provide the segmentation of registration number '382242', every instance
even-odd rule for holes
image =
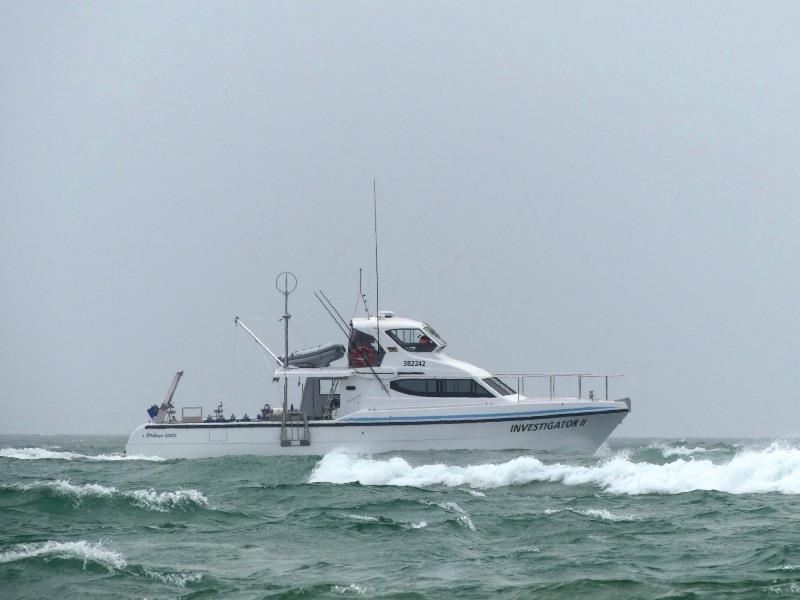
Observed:
[[[414,367],[425,367],[426,365],[426,361],[424,360],[404,360],[403,362],[403,366]]]

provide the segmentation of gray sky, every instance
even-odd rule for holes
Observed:
[[[378,178],[382,307],[428,321],[448,340],[450,354],[496,371],[612,371],[626,374],[611,394],[632,396],[634,411],[617,432],[621,435],[720,436],[797,435],[800,407],[795,397],[799,344],[800,168],[800,4],[790,3],[671,2],[403,3],[3,2],[0,9],[0,432],[127,433],[145,419],[145,407],[161,401],[174,370],[186,369],[175,403],[211,408],[220,400],[237,415],[279,397],[255,348],[233,324],[234,315],[266,318],[252,324],[273,346],[280,346],[282,299],[272,286],[276,272],[292,269],[301,282],[292,299],[293,347],[339,340],[340,334],[311,294],[319,286],[352,316],[360,265],[372,275],[371,178]]]

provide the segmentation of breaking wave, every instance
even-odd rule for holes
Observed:
[[[180,572],[158,571],[156,570],[144,569],[143,572],[146,576],[165,584],[181,587],[185,587],[189,583],[198,583],[202,578],[202,574],[198,573]]]
[[[476,528],[468,513],[456,503],[451,501],[443,502],[438,502],[422,501],[422,503],[441,508],[456,515],[456,522],[457,522],[464,527],[472,531],[476,531]]]
[[[800,494],[800,448],[775,443],[764,449],[741,451],[727,462],[715,463],[708,459],[680,458],[665,464],[633,462],[627,454],[621,453],[588,466],[558,463],[546,464],[532,456],[522,456],[506,462],[464,466],[437,464],[413,466],[400,457],[377,459],[336,451],[324,456],[316,465],[309,477],[309,483],[318,483],[378,485],[420,487],[443,486],[452,487],[491,488],[540,482],[553,482],[570,486],[593,485],[613,494],[673,494],[702,490],[714,490],[732,494],[767,493]]]
[[[193,506],[208,506],[208,499],[199,491],[192,489],[185,490],[181,489],[175,491],[159,492],[151,490],[135,490],[130,492],[126,492],[125,496],[131,499],[136,506],[149,510],[164,512],[177,508],[183,508]]]
[[[30,447],[24,448],[4,448],[0,449],[0,457],[17,459],[22,460],[39,460],[48,459],[71,460],[108,461],[155,461],[159,462],[167,459],[156,456],[129,455],[117,453],[94,455],[87,455],[74,452],[62,451],[56,451],[44,448]]]
[[[686,446],[673,446],[661,443],[654,443],[647,447],[660,451],[663,457],[666,458],[690,456],[697,454],[704,454],[708,451],[702,447],[698,447],[690,448]]]
[[[357,584],[350,584],[345,586],[341,585],[334,585],[330,588],[332,592],[344,595],[350,595],[355,594],[362,595],[366,593],[366,589],[364,587]]]
[[[82,561],[84,570],[89,562],[98,564],[111,570],[124,568],[127,563],[123,555],[115,551],[104,548],[102,544],[82,540],[71,542],[64,542],[48,541],[39,543],[23,544],[18,545],[4,552],[0,552],[0,563],[6,563],[40,557]]]
[[[170,571],[149,569],[138,566],[129,566],[125,557],[119,552],[105,548],[101,542],[90,542],[85,540],[61,542],[49,540],[45,542],[20,544],[0,553],[0,564],[38,558],[48,561],[53,559],[70,560],[81,562],[84,571],[91,562],[112,571],[125,570],[134,575],[147,577],[168,585],[184,587],[189,583],[199,582],[202,578],[202,574],[182,571]]]
[[[65,498],[77,503],[89,498],[124,498],[137,507],[152,511],[165,512],[178,508],[187,508],[193,506],[208,506],[208,500],[200,491],[192,489],[179,489],[174,491],[158,492],[152,489],[144,489],[128,491],[121,491],[116,488],[93,483],[85,484],[74,484],[66,480],[57,480],[53,481],[36,481],[29,483],[0,484],[0,490],[7,490],[27,492],[32,491],[44,491],[56,496]]]
[[[421,529],[427,527],[427,522],[423,520],[418,522],[413,521],[405,523],[382,517],[375,517],[366,515],[354,514],[348,514],[347,517],[353,520],[368,523],[382,523],[400,527],[406,529]]]
[[[615,522],[635,521],[637,518],[631,515],[619,514],[614,513],[606,509],[587,509],[583,510],[577,509],[548,509],[543,512],[547,515],[556,514],[564,512],[571,513],[597,519]]]

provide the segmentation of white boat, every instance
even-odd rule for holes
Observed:
[[[338,449],[360,453],[418,450],[506,450],[594,452],[631,411],[630,398],[608,399],[609,376],[580,373],[542,373],[497,375],[447,355],[445,340],[426,322],[395,316],[389,311],[346,321],[333,317],[349,338],[345,366],[292,366],[265,346],[243,322],[235,319],[278,364],[273,381],[283,381],[283,408],[272,411],[267,405],[255,419],[224,420],[221,404],[214,417],[202,418],[202,412],[177,419],[172,400],[181,372],[176,377],[161,408],[152,407],[151,421],[138,427],[130,436],[125,450],[128,454],[161,456],[167,458],[196,458],[235,455],[320,455]],[[543,378],[549,385],[549,393],[542,396],[526,396],[523,387],[532,378]],[[299,378],[302,391],[298,409],[287,405],[288,381]],[[583,388],[587,381],[599,381],[606,391],[602,399],[592,391],[585,398]],[[562,387],[566,377],[574,381],[575,396],[558,397],[555,387]],[[288,356],[288,309],[284,317],[287,329],[284,357]]]

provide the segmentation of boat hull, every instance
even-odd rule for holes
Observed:
[[[552,412],[545,416],[525,416],[497,418],[414,421],[397,419],[393,422],[364,420],[322,421],[309,421],[310,445],[280,445],[281,425],[277,422],[259,422],[143,424],[130,435],[126,448],[128,455],[159,456],[165,458],[204,458],[234,455],[323,455],[335,449],[368,454],[395,451],[423,450],[499,450],[556,451],[592,453],[603,443],[629,412],[629,406],[622,402],[610,403],[608,407],[587,411],[574,410],[561,413]]]

